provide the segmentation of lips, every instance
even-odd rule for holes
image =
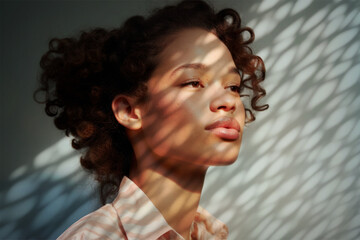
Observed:
[[[233,118],[229,117],[223,117],[206,126],[205,129],[210,131],[215,135],[223,139],[228,140],[236,140],[239,138],[240,126],[239,122]]]

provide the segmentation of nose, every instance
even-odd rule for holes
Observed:
[[[236,109],[236,97],[232,94],[231,93],[226,91],[226,92],[221,91],[222,94],[218,94],[211,100],[210,105],[210,109],[212,112],[216,112],[221,110],[226,112],[230,112],[233,113]]]

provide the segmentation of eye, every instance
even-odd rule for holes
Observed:
[[[235,92],[240,93],[240,89],[241,91],[240,86],[230,86],[229,89],[233,92]]]
[[[183,87],[199,88],[201,88],[199,87],[203,88],[202,83],[201,85],[200,81],[194,80],[192,81],[186,82],[180,85]]]
[[[242,92],[242,86],[234,85],[230,86],[228,86],[227,89],[228,89],[232,92],[239,94]]]

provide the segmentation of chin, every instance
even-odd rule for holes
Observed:
[[[219,145],[213,149],[212,153],[210,153],[210,159],[211,165],[216,166],[224,166],[233,164],[237,159],[239,154],[240,148],[240,143],[239,143],[234,144],[233,142],[232,146],[228,147],[230,146],[226,144]]]
[[[237,159],[237,155],[236,157],[231,158],[227,159],[229,158],[223,159],[225,158],[220,159],[216,162],[215,163],[213,166],[225,166],[233,164]]]
[[[229,152],[225,153],[219,153],[213,154],[210,158],[204,159],[206,165],[211,166],[225,166],[233,164],[237,159],[238,157],[238,151],[234,151],[233,153]]]

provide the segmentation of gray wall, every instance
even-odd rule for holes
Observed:
[[[264,59],[268,71],[265,86],[268,92],[266,100],[271,107],[268,111],[258,114],[256,122],[247,127],[242,148],[237,163],[227,167],[212,168],[208,173],[202,200],[202,206],[229,225],[231,239],[358,239],[360,235],[360,45],[360,3],[355,0],[309,0],[229,1],[213,1],[216,8],[231,7],[237,9],[242,15],[244,23],[254,28],[257,38],[254,49]],[[154,1],[63,1],[18,1],[0,2],[0,62],[1,133],[0,204],[0,239],[53,239],[77,219],[98,207],[94,182],[79,168],[78,155],[71,150],[69,140],[56,130],[50,119],[45,116],[41,107],[32,101],[32,92],[36,85],[39,58],[46,50],[48,41],[52,36],[66,37],[92,26],[115,27],[130,15],[146,13],[150,9],[172,1]]]

